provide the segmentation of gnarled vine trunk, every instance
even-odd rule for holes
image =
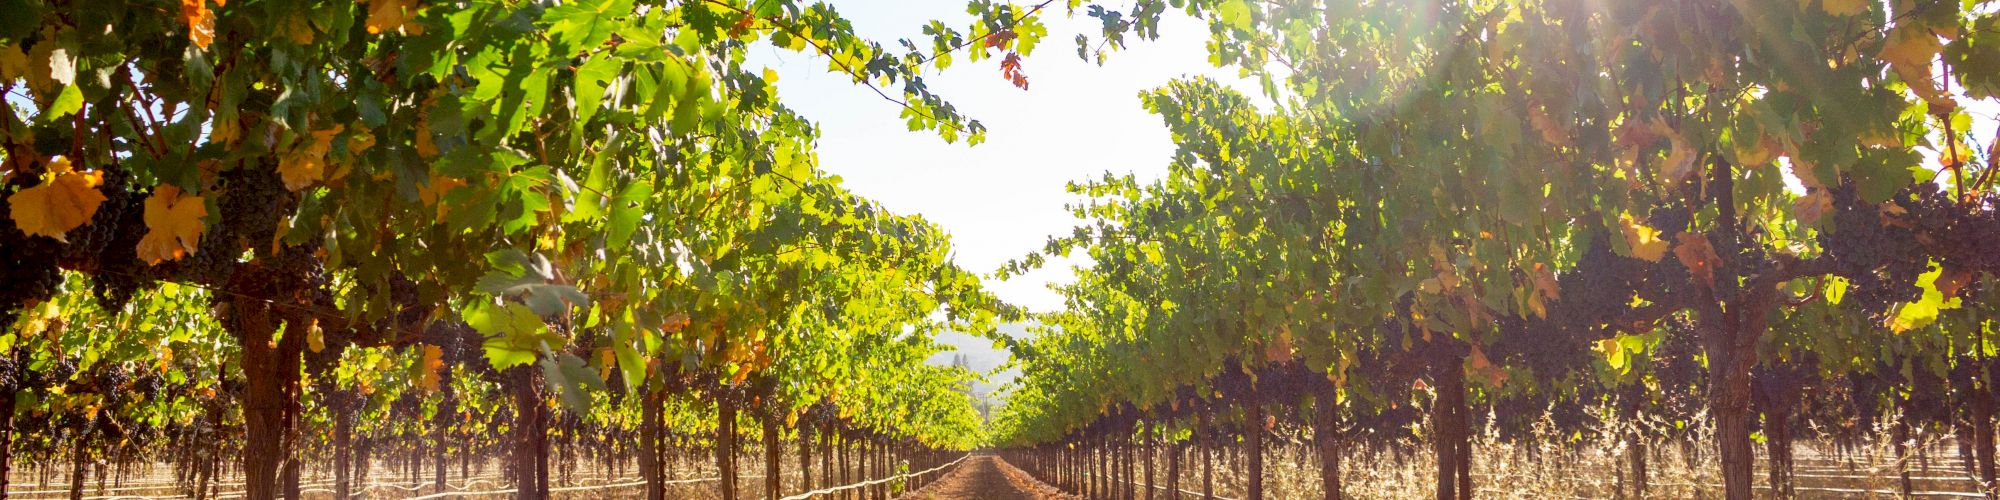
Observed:
[[[1438,500],[1458,500],[1472,498],[1472,493],[1469,472],[1471,462],[1469,429],[1467,419],[1466,392],[1462,354],[1439,354],[1432,367],[1433,377],[1436,383],[1437,396],[1432,409],[1433,424],[1436,428],[1434,447],[1437,458],[1436,471]]]
[[[1150,500],[1154,498],[1155,484],[1154,466],[1158,449],[1157,441],[1154,430],[1154,421],[1146,420],[1143,427],[1142,437],[1143,449],[1144,498]]]
[[[765,486],[766,498],[774,499],[781,498],[780,492],[782,484],[780,470],[780,456],[782,449],[779,440],[779,426],[778,419],[771,415],[764,415],[760,418],[762,425],[763,451],[765,462]]]
[[[271,500],[283,495],[291,498],[297,494],[295,473],[281,478],[280,471],[289,468],[292,444],[296,438],[298,381],[306,330],[303,321],[291,326],[281,340],[275,338],[281,319],[267,302],[255,300],[234,300],[227,302],[225,328],[237,337],[242,348],[242,367],[245,378],[242,408],[246,431],[245,447],[241,457],[246,488],[246,498],[250,500]]]
[[[1180,467],[1183,444],[1169,441],[1164,447],[1168,457],[1166,468],[1166,494],[1168,498],[1176,499],[1180,498],[1179,483]]]
[[[440,493],[447,491],[448,462],[447,457],[448,432],[456,412],[456,400],[454,392],[449,382],[451,367],[443,368],[444,373],[440,375],[441,401],[433,419],[433,449],[435,481],[435,492]]]
[[[665,500],[665,477],[663,472],[662,439],[663,416],[662,399],[662,391],[648,390],[642,401],[639,450],[638,454],[639,470],[646,482],[644,495],[647,500]]]
[[[1989,367],[1984,352],[1984,322],[1975,322],[1980,347],[1975,358],[1978,369],[1972,370],[1972,385],[1973,391],[1972,419],[1974,456],[1982,491],[1989,498],[2000,498],[2000,484],[1996,480],[1994,429],[1992,418],[1992,398]]]
[[[1325,499],[1338,499],[1342,497],[1342,488],[1340,478],[1340,446],[1338,426],[1338,404],[1337,395],[1332,385],[1328,383],[1321,391],[1315,404],[1314,437],[1321,465],[1321,481]]]
[[[1734,369],[1734,357],[1746,355],[1741,353],[1724,353],[1724,357],[1711,355],[1711,367],[1709,404],[1716,420],[1716,430],[1726,497],[1730,500],[1750,500],[1752,489],[1752,468],[1755,458],[1752,452],[1750,437],[1750,378],[1747,366],[1740,370]]]
[[[336,498],[352,498],[352,437],[354,429],[354,408],[350,397],[345,391],[337,390],[331,394],[334,426],[333,446],[334,444],[335,492]]]
[[[735,433],[736,407],[732,397],[726,395],[718,398],[718,426],[716,432],[716,456],[717,466],[720,473],[719,487],[722,500],[735,500],[737,496],[737,472],[735,462]]]
[[[537,373],[532,366],[517,366],[509,369],[516,414],[513,430],[515,446],[513,452],[513,479],[516,490],[516,499],[542,499],[548,496],[546,468],[546,418]]]
[[[87,430],[75,440],[75,447],[71,450],[72,456],[72,462],[70,492],[70,500],[82,500],[85,481],[88,469],[86,466],[90,455],[89,437],[91,432]]]
[[[11,474],[11,451],[13,427],[14,409],[18,392],[14,387],[9,386],[0,391],[0,500],[4,500],[7,496],[7,489],[10,483],[8,479]],[[10,379],[15,375],[6,373],[0,377]]]
[[[1632,498],[1645,498],[1648,487],[1648,477],[1646,457],[1647,451],[1647,439],[1640,425],[1638,417],[1646,397],[1643,385],[1635,383],[1626,386],[1622,400],[1626,439],[1627,466],[1631,472],[1630,492]]]
[[[797,426],[798,458],[801,476],[801,491],[810,491],[814,490],[814,479],[812,473],[812,461],[811,452],[813,444],[812,429],[812,424],[802,424]]]
[[[1213,485],[1213,467],[1212,448],[1209,435],[1211,418],[1207,408],[1197,409],[1197,430],[1198,446],[1202,460],[1202,497],[1206,500],[1214,500]]]
[[[1246,420],[1244,428],[1246,435],[1244,450],[1248,463],[1246,495],[1249,500],[1262,500],[1264,496],[1263,471],[1263,458],[1262,453],[1265,418],[1262,407],[1253,388],[1249,403],[1246,407]]]

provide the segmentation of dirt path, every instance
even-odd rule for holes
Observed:
[[[1076,498],[1034,479],[1024,472],[996,457],[988,456],[975,456],[955,468],[940,480],[902,497],[905,500],[957,500],[961,499],[1004,500],[1066,500]]]

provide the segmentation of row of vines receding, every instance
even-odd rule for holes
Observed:
[[[1072,185],[1082,226],[1005,269],[1018,275],[1060,257],[1087,257],[1075,283],[1059,287],[1070,309],[1036,316],[1038,335],[1011,345],[1021,376],[991,431],[1004,456],[1053,485],[1094,496],[1183,494],[1408,496],[1415,481],[1437,496],[1728,497],[1921,493],[1908,472],[1934,448],[1957,446],[1972,495],[2000,495],[1994,467],[1995,312],[2000,310],[2000,143],[1993,136],[2000,81],[2000,4],[1983,0],[1405,1],[1293,0],[1139,1],[1123,12],[1094,7],[1110,46],[1157,37],[1163,16],[1191,15],[1208,23],[1208,57],[1263,84],[1256,97],[1203,78],[1180,79],[1140,97],[1171,133],[1177,149],[1160,179],[1112,175]],[[1880,490],[1803,488],[1794,469],[1803,442],[1811,459],[1868,456],[1901,480]],[[1276,465],[1314,470],[1315,485],[1270,494],[1271,456],[1292,456]],[[1420,476],[1386,473],[1417,457],[1432,470]],[[1648,472],[1701,469],[1667,484]],[[1509,475],[1528,462],[1538,475]]]
[[[879,93],[913,130],[977,144],[986,131],[923,84],[957,57],[1008,57],[1012,69],[1043,35],[1036,8],[974,0],[968,27],[931,23],[922,40],[889,45],[861,37],[833,6],[787,0],[329,0],[9,0],[0,5],[0,347],[0,496],[108,495],[275,498],[484,494],[735,498],[758,493],[771,498],[865,482],[842,492],[880,497],[936,476],[904,476],[945,464],[983,441],[982,421],[966,389],[978,374],[925,363],[944,329],[980,332],[1015,314],[954,263],[944,230],[851,193],[818,165],[818,129],[779,100],[773,71],[745,61],[751,50],[796,52],[828,63],[827,72]]]

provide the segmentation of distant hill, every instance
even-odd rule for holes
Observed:
[[[1011,369],[993,372],[1009,360],[1010,354],[1003,349],[996,348],[991,340],[955,331],[937,335],[937,340],[949,348],[930,357],[926,362],[935,365],[950,365],[955,356],[964,355],[968,366],[973,370],[986,375],[986,381],[974,385],[973,394],[988,404],[996,407],[1004,403],[1004,394],[994,394],[999,387],[1019,376],[1018,370]],[[1015,323],[997,326],[997,331],[1016,338],[1027,338],[1026,324]]]

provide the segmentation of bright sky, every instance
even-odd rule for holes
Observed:
[[[766,65],[779,72],[779,98],[822,128],[818,154],[823,169],[843,178],[845,186],[897,213],[920,214],[953,234],[957,263],[973,272],[990,273],[1008,261],[1041,249],[1051,234],[1068,234],[1077,222],[1064,205],[1076,199],[1064,191],[1068,182],[1100,177],[1104,172],[1135,173],[1144,181],[1163,176],[1174,147],[1160,119],[1142,110],[1137,95],[1185,75],[1206,75],[1254,95],[1258,84],[1207,63],[1207,25],[1183,15],[1166,16],[1160,40],[1135,42],[1100,66],[1076,57],[1074,39],[1080,32],[1097,37],[1099,22],[1080,13],[1068,19],[1058,2],[1042,16],[1050,34],[1023,63],[1031,90],[1016,89],[1001,77],[997,57],[973,63],[961,55],[948,70],[925,77],[930,88],[988,127],[987,141],[981,145],[947,144],[930,132],[908,132],[898,107],[836,73],[828,73],[826,58],[767,47],[752,49],[750,65]],[[961,0],[841,0],[832,2],[861,36],[894,48],[902,37],[930,46],[920,27],[935,19],[962,30],[973,22]],[[1045,285],[1074,279],[1066,263],[1053,263],[1042,270],[1006,281],[988,280],[987,285],[1004,301],[1038,311],[1061,310],[1063,300]]]
[[[1030,91],[1017,90],[1001,77],[997,58],[971,63],[961,55],[951,69],[926,76],[927,85],[989,129],[983,145],[947,144],[929,132],[907,132],[898,106],[828,70],[826,58],[762,46],[751,51],[750,66],[765,65],[778,72],[780,99],[822,128],[818,150],[821,168],[845,179],[844,185],[900,214],[920,214],[953,234],[956,263],[976,273],[990,273],[1006,262],[1042,248],[1050,234],[1068,234],[1077,222],[1064,205],[1077,199],[1064,191],[1068,182],[1100,177],[1103,173],[1134,174],[1143,182],[1163,176],[1174,147],[1161,120],[1141,109],[1138,94],[1184,76],[1205,75],[1250,95],[1260,96],[1257,83],[1207,62],[1207,25],[1174,12],[1164,17],[1159,41],[1134,41],[1102,65],[1077,59],[1073,40],[1079,32],[1097,38],[1099,22],[1080,13],[1071,19],[1056,5],[1042,16],[1050,31],[1035,54],[1025,58],[1023,68],[1031,82]],[[972,22],[961,0],[830,0],[862,36],[894,48],[902,37],[930,46],[920,27],[935,19],[961,30]],[[988,280],[987,284],[1002,300],[1037,311],[1061,310],[1063,300],[1046,286],[1075,279],[1068,262],[1053,261],[1042,270],[1007,281]],[[974,370],[988,372],[1007,359],[984,339],[950,333],[938,339],[955,350],[933,356],[932,363],[946,363],[954,351],[969,354]],[[1975,135],[1982,145],[1991,142],[1997,103],[1964,101],[1975,114]],[[1013,377],[1012,373],[1000,372],[978,390],[983,393]],[[1001,329],[1009,335],[1024,335],[1018,324]]]

